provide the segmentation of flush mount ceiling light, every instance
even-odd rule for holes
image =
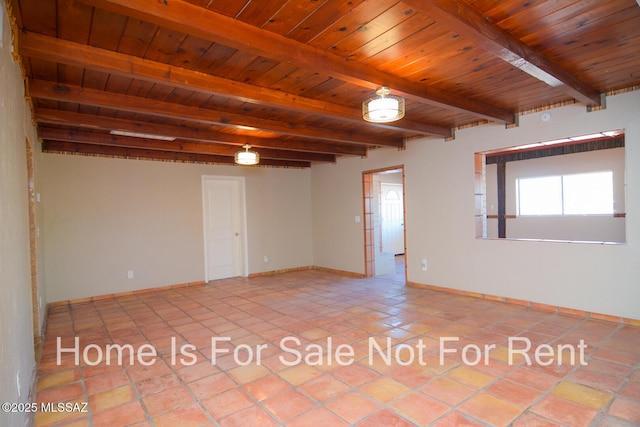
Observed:
[[[405,102],[404,98],[398,96],[390,95],[390,89],[383,86],[376,90],[376,96],[369,98],[364,101],[362,106],[363,114],[363,119],[370,122],[382,123],[395,121],[401,119],[405,114]]]
[[[252,145],[246,144],[242,147],[246,150],[244,151],[240,151],[236,152],[234,158],[236,164],[245,165],[255,165],[259,163],[259,154],[254,151],[249,151]]]

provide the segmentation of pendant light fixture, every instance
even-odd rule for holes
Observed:
[[[362,106],[363,114],[363,119],[370,122],[383,123],[395,121],[401,119],[405,114],[405,102],[404,98],[398,96],[390,95],[390,89],[384,86],[376,89],[376,96],[368,98],[364,101]]]
[[[239,151],[235,153],[234,159],[236,164],[245,165],[255,165],[259,163],[259,154],[254,151],[249,151],[252,145],[246,144],[242,147],[246,150],[244,151]]]

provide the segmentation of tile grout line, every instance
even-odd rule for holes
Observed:
[[[315,338],[302,339],[304,332],[312,329],[319,328],[333,335],[342,335],[346,333],[361,330],[370,335],[384,334],[396,329],[403,330],[409,334],[400,337],[393,345],[397,346],[420,338],[434,338],[426,334],[445,333],[451,324],[468,325],[470,330],[460,329],[459,337],[474,341],[474,336],[483,332],[495,334],[505,338],[499,344],[507,343],[506,334],[494,331],[497,326],[506,325],[508,319],[516,319],[519,315],[549,313],[523,328],[519,326],[518,336],[526,336],[528,332],[549,337],[546,343],[558,342],[593,321],[608,324],[612,323],[606,320],[591,318],[581,318],[570,313],[549,312],[532,307],[523,307],[523,310],[511,311],[499,317],[473,317],[489,308],[483,305],[463,317],[435,327],[429,331],[416,333],[409,328],[411,324],[420,322],[422,318],[437,318],[455,306],[455,302],[446,304],[444,299],[436,300],[438,311],[434,314],[421,314],[417,309],[426,298],[420,298],[412,301],[412,292],[398,286],[391,289],[378,290],[376,285],[371,285],[357,289],[349,287],[339,294],[334,286],[342,284],[332,280],[305,283],[305,278],[298,279],[305,286],[296,286],[296,281],[285,281],[281,286],[269,281],[249,287],[254,291],[234,293],[231,287],[233,283],[229,282],[220,290],[224,296],[220,297],[221,302],[228,299],[228,303],[217,305],[211,308],[199,303],[198,296],[205,293],[206,286],[197,290],[193,287],[167,290],[151,293],[152,299],[135,295],[136,299],[157,316],[157,320],[143,325],[130,318],[139,334],[150,342],[151,340],[141,327],[163,323],[176,337],[189,341],[184,333],[190,329],[179,332],[176,328],[183,324],[171,322],[172,311],[163,307],[174,308],[188,318],[201,329],[215,333],[214,323],[206,327],[204,322],[218,317],[234,327],[228,331],[243,331],[231,343],[236,349],[243,338],[252,337],[267,339],[262,333],[273,329],[261,329],[256,332],[251,328],[255,323],[248,323],[247,319],[261,316],[262,308],[268,312],[276,312],[282,316],[269,319],[278,319],[282,317],[298,318],[299,325],[291,329],[281,321],[279,325],[263,319],[275,329],[295,335],[299,335],[303,343],[322,342],[323,338]],[[271,395],[261,402],[246,389],[247,385],[273,375],[285,381],[294,390],[312,401],[314,406],[294,416],[292,420],[318,409],[323,408],[346,422],[344,418],[326,407],[326,404],[337,400],[341,395],[353,392],[365,398],[381,404],[380,408],[357,421],[360,422],[384,410],[390,411],[402,419],[411,420],[408,416],[391,406],[414,393],[432,398],[433,397],[417,389],[438,379],[447,378],[447,375],[462,365],[455,360],[456,365],[438,373],[420,386],[407,386],[409,390],[385,402],[381,402],[363,392],[362,387],[381,378],[387,378],[404,386],[404,382],[384,372],[363,365],[377,375],[355,387],[350,385],[348,391],[324,400],[317,400],[301,387],[314,380],[309,380],[297,385],[292,384],[279,375],[284,371],[267,365],[268,374],[247,382],[240,382],[228,373],[233,367],[221,367],[219,371],[235,384],[233,388],[243,393],[257,407],[279,425],[283,423],[264,406],[264,401],[285,393],[285,391]],[[512,382],[506,375],[524,366],[524,359],[503,373],[493,374],[478,369],[481,373],[491,375],[492,380],[476,390],[453,406],[435,397],[434,400],[446,405],[449,410],[431,422],[434,423],[457,411],[488,426],[487,421],[477,418],[459,407],[479,394],[484,393],[515,406],[519,406],[487,392],[489,387],[501,380]],[[579,370],[579,365],[569,370],[561,377],[557,377],[554,385],[541,392],[536,389],[536,398],[514,418],[514,422],[530,413],[545,419],[551,419],[529,411],[552,393],[559,383],[566,381]],[[618,332],[634,325],[618,324],[614,329],[608,328],[608,335],[597,338],[597,343],[588,355],[588,360],[599,360],[612,363],[620,363],[595,356],[597,350],[603,348]],[[630,381],[640,363],[636,361],[623,383],[617,386],[606,406],[596,412],[596,416],[592,421],[592,425],[605,417],[608,409]],[[188,389],[190,395],[213,423],[217,425],[219,421],[210,413],[184,380],[167,360],[168,352],[164,351],[160,354],[163,361],[169,366],[181,385]],[[107,326],[112,322],[109,309],[95,303],[103,301],[92,301],[92,305],[101,322],[102,327],[113,343],[113,330]],[[553,326],[553,316],[568,316],[577,320],[568,328],[561,326],[560,331],[549,335],[543,327],[541,331],[535,329],[542,325]],[[189,300],[212,313],[215,317],[193,317],[178,304],[182,299]],[[125,369],[136,398],[143,407],[146,418],[151,424],[155,424],[149,413],[138,388],[130,374],[129,369]],[[68,305],[67,313],[74,335],[92,328],[76,330],[76,321],[78,314]],[[386,324],[385,328],[380,330],[359,326],[353,321],[367,317],[367,324]],[[396,324],[393,319],[401,312],[414,313],[407,320]],[[324,327],[337,322],[343,323],[345,329],[340,328],[340,332],[333,333]],[[341,379],[335,376],[335,369],[321,370],[321,374],[344,384]],[[83,371],[85,368],[79,366],[83,392],[88,398],[88,392]],[[124,306],[116,299],[118,306],[128,314],[131,305]],[[343,303],[336,305],[339,309],[333,310],[332,302],[341,299]],[[464,322],[474,319],[488,322],[479,327],[477,322]],[[196,350],[209,363],[205,352],[200,347]],[[290,311],[284,303],[296,305],[296,310]],[[461,312],[472,304],[468,301],[464,301]],[[351,344],[361,344],[359,339],[349,338]],[[269,344],[273,345],[279,338],[268,338]],[[277,296],[273,299],[268,296],[272,292],[278,292]],[[88,417],[89,425],[93,424],[91,411]],[[267,288],[255,288],[263,284],[267,284]],[[327,309],[331,309],[330,314],[322,315]],[[356,363],[362,362],[366,356],[362,356]],[[231,416],[246,409],[226,415]],[[454,378],[449,379],[463,385]],[[325,317],[329,320],[320,323]],[[339,315],[341,310],[345,316]],[[240,303],[236,299],[245,301]],[[323,295],[330,292],[329,296]]]

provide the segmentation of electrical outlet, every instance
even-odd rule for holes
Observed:
[[[129,279],[133,279],[134,275],[133,271],[128,271],[127,274],[127,278]]]
[[[263,259],[265,263],[269,262],[269,257],[268,255],[264,255]]]
[[[427,260],[426,258],[421,260],[421,267],[422,271],[427,271],[428,267],[427,264]]]

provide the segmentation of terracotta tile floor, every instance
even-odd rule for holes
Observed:
[[[37,379],[37,403],[51,403],[88,404],[88,412],[37,412],[34,422],[38,426],[294,426],[462,426],[631,426],[640,424],[640,328],[531,309],[525,307],[407,287],[392,277],[357,279],[311,270],[250,279],[228,279],[201,286],[160,291],[50,309],[47,332]],[[509,337],[521,337],[512,341],[512,350],[522,350],[528,338],[532,349],[510,360]],[[78,365],[72,352],[63,352],[57,365],[58,336],[61,349],[75,348],[74,336],[78,338]],[[580,366],[579,340],[585,340],[584,366]],[[118,363],[118,347],[124,359]]]

